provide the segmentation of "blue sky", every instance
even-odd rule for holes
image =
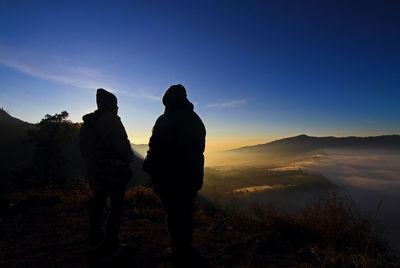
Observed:
[[[52,114],[67,110],[72,121],[80,121],[82,115],[95,109],[95,90],[99,87],[113,90],[119,99],[120,115],[133,143],[147,143],[154,121],[164,111],[160,100],[163,93],[171,84],[182,83],[187,89],[189,98],[206,125],[208,133],[207,145],[214,150],[244,145],[267,142],[273,139],[304,133],[311,135],[372,135],[400,133],[400,15],[400,3],[395,1],[150,1],[0,1],[0,105],[13,115],[29,122],[38,122],[46,114]]]

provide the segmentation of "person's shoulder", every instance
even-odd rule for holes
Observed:
[[[168,121],[168,116],[165,114],[161,114],[157,119],[155,123],[155,125],[164,123],[167,119]]]
[[[82,116],[82,120],[85,122],[89,121],[90,120],[94,117],[94,113],[92,112],[93,113],[89,113]]]
[[[194,111],[192,111],[192,114],[193,118],[196,118],[194,119],[202,123],[202,121],[199,115]]]
[[[94,112],[90,113],[89,113],[82,116],[82,119],[84,123],[89,124],[93,124],[94,121],[95,123],[96,117],[96,113]]]
[[[156,130],[171,132],[174,128],[180,128],[182,123],[186,122],[190,124],[190,120],[187,119],[184,114],[177,112],[168,112],[170,113],[165,113],[160,116],[159,117],[156,122],[153,129]]]
[[[193,121],[194,121],[196,126],[201,129],[203,130],[201,131],[205,131],[205,126],[203,122],[196,112],[193,111],[192,115],[193,117]]]
[[[197,113],[194,111],[193,110],[191,114],[195,117],[201,120]]]
[[[96,128],[101,132],[107,133],[114,129],[118,128],[122,123],[120,117],[116,114],[111,112],[105,111],[99,117],[96,124]]]
[[[106,111],[102,113],[99,119],[99,120],[109,122],[116,121],[118,121],[116,122],[121,121],[120,117],[115,113],[107,111]]]

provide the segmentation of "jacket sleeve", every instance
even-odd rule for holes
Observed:
[[[133,154],[129,139],[128,138],[126,131],[120,119],[118,118],[115,123],[115,127],[112,128],[111,142],[115,149],[115,152],[124,160],[130,164],[133,160]]]
[[[169,143],[168,139],[169,139],[167,131],[166,120],[165,116],[161,115],[157,120],[152,130],[152,134],[149,141],[149,149],[146,157],[143,164],[143,170],[151,175],[155,175],[155,172],[159,169],[161,165],[165,164],[165,154],[167,150],[167,147]]]
[[[93,153],[94,143],[93,139],[94,133],[93,135],[93,130],[84,123],[81,127],[79,133],[79,141],[80,151],[83,157],[86,158],[90,157]]]
[[[201,153],[204,153],[205,149],[206,141],[206,130],[204,125],[202,121],[198,115],[196,114],[197,119],[198,117],[198,122],[200,133],[200,141],[201,139],[200,145],[200,149]]]
[[[104,121],[99,123],[102,131],[109,140],[111,144],[114,149],[114,151],[119,158],[128,163],[133,162],[133,154],[129,139],[128,139],[126,131],[119,117],[115,115],[109,115],[104,118]]]
[[[160,151],[165,144],[165,137],[166,139],[164,128],[164,117],[160,116],[157,120],[152,130],[152,136],[150,137],[149,144],[149,152],[154,152]]]

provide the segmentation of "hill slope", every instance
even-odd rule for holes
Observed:
[[[400,149],[400,135],[388,135],[368,137],[315,137],[304,135],[295,136],[295,137],[286,138],[263,144],[243,147],[231,150],[228,152],[243,153],[258,153],[293,154],[303,153],[318,149],[329,148],[346,148],[369,149]]]
[[[34,148],[33,144],[28,142],[29,138],[27,131],[31,129],[35,128],[35,124],[28,123],[11,116],[4,110],[0,108],[0,153],[0,178],[1,176],[0,185],[1,192],[7,192],[10,188],[10,179],[13,175],[13,171],[17,170],[24,164],[32,159]]]

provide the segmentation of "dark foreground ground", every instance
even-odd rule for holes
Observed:
[[[397,263],[385,241],[379,238],[377,227],[353,215],[335,196],[330,201],[314,205],[298,215],[292,216],[268,207],[254,209],[251,214],[226,214],[207,209],[201,204],[196,204],[196,210],[193,245],[206,261],[198,267],[311,267],[330,266],[335,267],[376,266],[395,267]],[[126,210],[120,234],[121,242],[129,244],[123,256],[111,262],[99,262],[89,258],[87,234],[88,230],[88,217],[91,201],[90,192],[86,185],[60,190],[50,189],[17,193],[1,199],[0,236],[0,267],[174,267],[166,258],[165,251],[169,244],[168,234],[162,209],[157,197],[150,188],[136,187],[127,191]]]

